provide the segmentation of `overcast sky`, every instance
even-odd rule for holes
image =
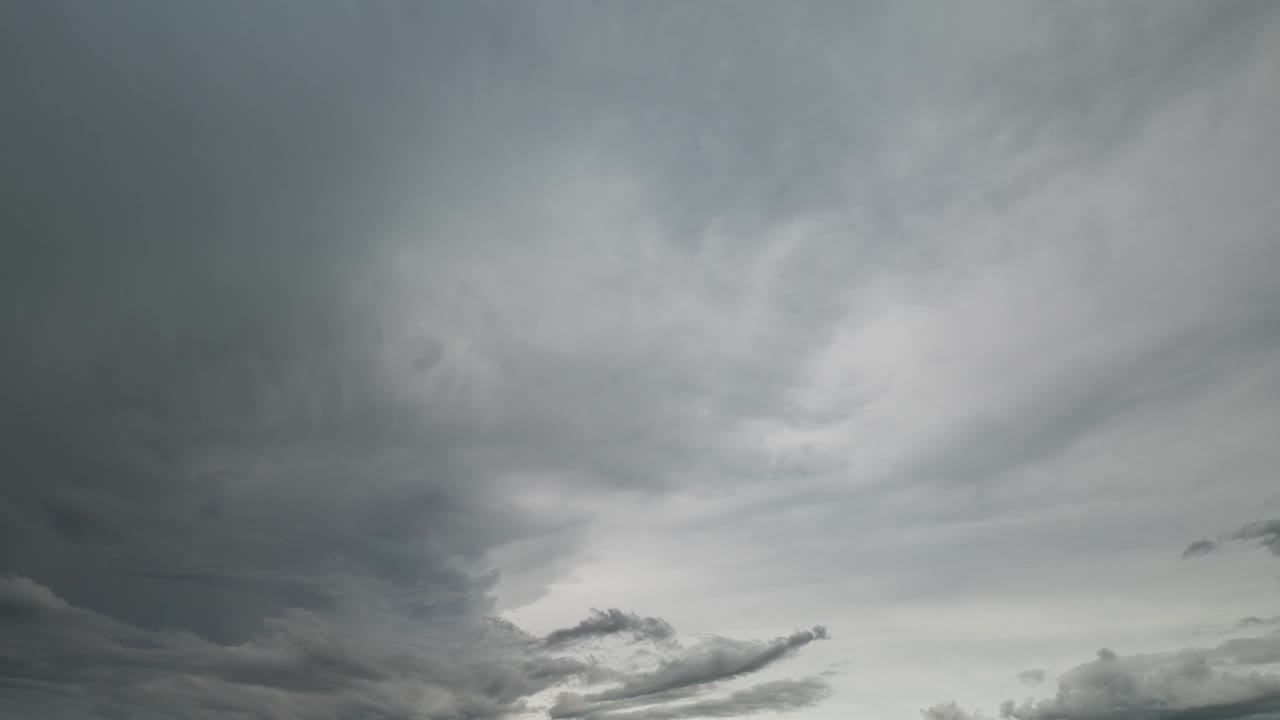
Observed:
[[[0,14],[0,718],[148,720],[674,719],[782,714],[812,720],[1261,720],[1280,717],[1280,10],[1276,2],[521,2],[8,0]]]

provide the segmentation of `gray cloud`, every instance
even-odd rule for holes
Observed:
[[[706,641],[675,658],[664,662],[653,671],[628,678],[618,685],[599,692],[585,695],[564,693],[550,711],[551,717],[566,718],[613,710],[639,698],[658,696],[673,697],[673,693],[696,689],[725,680],[754,673],[787,657],[803,646],[828,636],[825,628],[817,626],[810,630],[797,632],[766,643],[748,642],[717,638]]]
[[[1261,617],[1257,616],[1247,616],[1225,625],[1213,626],[1196,631],[1195,635],[1226,635],[1246,631],[1262,629],[1280,625],[1280,616]]]
[[[721,677],[774,666],[773,645],[721,640],[663,659],[655,678],[571,658],[578,637],[661,637],[665,622],[611,611],[571,627],[584,606],[651,607],[577,573],[598,560],[607,584],[644,588],[656,562],[629,545],[687,547],[664,618],[683,611],[734,627],[775,627],[802,603],[807,615],[886,609],[858,657],[918,657],[876,671],[934,678],[938,635],[977,626],[924,629],[950,605],[1071,604],[1142,573],[1137,544],[1249,508],[1267,494],[1275,433],[1276,259],[1274,5],[1260,2],[933,6],[884,2],[315,2],[15,0],[0,7],[0,83],[5,88],[0,347],[0,570],[28,578],[68,604],[38,625],[70,651],[49,650],[71,681],[13,658],[16,717],[232,715],[240,708],[311,717],[507,713],[569,678],[580,695],[644,690],[606,712],[721,712],[701,694]],[[491,614],[546,600],[531,611],[556,640],[493,624]],[[904,683],[847,675],[838,682],[867,695],[899,693]],[[1132,592],[1209,601],[1164,578]],[[1275,542],[1266,526],[1203,546]],[[1150,631],[1189,621],[1151,603]],[[778,685],[779,708],[822,693]],[[923,622],[909,631],[890,617],[918,603]],[[991,678],[1011,679],[990,636]],[[466,670],[440,665],[461,644]]]
[[[1217,542],[1205,539],[1192,542],[1182,553],[1182,558],[1187,558],[1205,555],[1212,553],[1217,549]]]
[[[67,676],[15,656],[0,675],[52,703],[88,676],[84,716],[96,701],[144,714],[214,717],[241,711],[312,717],[344,716],[485,716],[507,712],[571,671],[599,681],[602,673],[531,655],[521,631],[492,627],[496,584],[514,582],[522,599],[537,597],[578,552],[587,514],[540,497],[600,497],[622,488],[652,491],[670,482],[669,471],[719,456],[726,418],[768,407],[797,369],[750,348],[814,342],[821,332],[780,315],[765,321],[779,332],[721,331],[740,314],[745,282],[701,283],[703,248],[657,239],[649,249],[626,242],[653,195],[644,169],[622,171],[648,124],[614,126],[662,91],[651,87],[630,98],[602,96],[598,89],[646,64],[640,55],[607,69],[582,56],[584,33],[598,37],[629,11],[515,6],[318,3],[265,8],[254,2],[196,4],[17,2],[0,9],[7,42],[0,78],[12,91],[0,131],[14,148],[0,183],[16,212],[4,214],[0,343],[24,349],[0,359],[0,513],[0,568],[60,599],[33,630],[60,638],[40,654]],[[608,611],[547,639],[552,644],[622,629],[653,640],[672,636],[665,621]],[[479,643],[456,671],[443,664],[444,648]],[[492,566],[499,549],[523,549],[505,576]],[[635,16],[636,33],[667,11]],[[615,278],[605,298],[593,290],[600,277]],[[611,189],[605,175],[627,175],[629,183]]]
[[[573,676],[591,677],[596,670],[584,663],[529,654],[533,639],[508,624],[491,623],[446,629],[436,626],[431,637],[407,633],[407,623],[391,614],[365,620],[293,610],[265,621],[262,631],[244,642],[219,646],[190,633],[147,631],[71,605],[30,579],[11,577],[0,581],[0,619],[6,640],[0,664],[0,685],[7,689],[0,708],[36,696],[80,698],[88,715],[187,718],[339,718],[352,716],[398,718],[495,717],[519,708],[526,696]]]
[[[1212,648],[1192,648],[1166,653],[1122,656],[1108,649],[1099,650],[1096,660],[1078,666],[1061,675],[1055,696],[1016,703],[1010,699],[1001,705],[999,715],[1016,720],[1117,720],[1121,718],[1235,720],[1280,710],[1280,674],[1275,673],[1274,664],[1280,661],[1280,637],[1233,639]],[[941,704],[922,711],[927,720],[960,720],[981,717],[981,713],[971,713],[952,702]]]
[[[975,720],[982,717],[981,713],[975,714],[971,713],[965,710],[954,701],[942,703],[921,710],[922,717],[926,720]]]
[[[1203,539],[1191,543],[1183,553],[1184,558],[1206,555],[1218,550],[1225,544],[1242,543],[1253,543],[1266,548],[1274,555],[1280,556],[1280,520],[1257,521],[1247,525],[1232,533],[1223,536],[1216,540]]]
[[[142,629],[72,605],[26,577],[0,578],[0,627],[7,642],[0,651],[0,687],[7,689],[0,710],[18,707],[36,697],[84,701],[84,713],[111,717],[132,712],[144,718],[337,718],[354,717],[419,718],[496,717],[527,709],[531,696],[572,679],[587,683],[612,682],[627,675],[598,662],[545,654],[542,643],[509,623],[496,620],[462,624],[433,624],[425,635],[414,620],[393,612],[371,614],[367,605],[354,606],[339,614],[292,610],[264,620],[262,630],[245,641],[221,646],[187,632],[161,632]],[[795,683],[770,683],[699,704],[697,714],[723,716],[733,708],[741,712],[796,709],[823,698],[825,686],[812,680]],[[686,706],[655,705],[645,711],[655,717],[686,717]]]
[[[1261,637],[1235,638],[1212,648],[1188,648],[1171,652],[1122,656],[1109,648],[1098,649],[1095,660],[1073,668],[1060,676],[1057,693],[1051,697],[1019,703],[1009,699],[1000,705],[1000,716],[1014,720],[1117,720],[1121,718],[1223,720],[1267,716],[1280,710],[1280,673],[1275,672],[1275,664],[1280,662],[1280,634]],[[954,702],[945,702],[920,711],[926,720],[981,720],[981,712],[971,713]],[[1259,541],[1268,546],[1279,524],[1274,521],[1250,524],[1225,537],[1224,541]],[[1263,628],[1277,619],[1252,616],[1241,619],[1218,634]],[[1182,557],[1213,552],[1215,543],[1200,540],[1185,550]],[[1019,673],[1019,680],[1031,685],[1045,680],[1045,670],[1030,670]]]
[[[1272,554],[1280,556],[1280,519],[1256,522],[1242,528],[1230,536],[1231,540],[1256,542],[1269,550]]]
[[[1046,720],[1050,718],[1106,718],[1129,717],[1172,718],[1242,718],[1280,709],[1280,676],[1265,668],[1280,659],[1280,642],[1269,638],[1229,641],[1213,649],[1192,649],[1163,654],[1124,656],[1099,654],[1099,659],[1068,671],[1060,678],[1057,696],[1016,705],[1010,702],[1002,706],[1002,714],[1017,720]]]
[[[831,691],[827,683],[818,678],[805,678],[797,680],[782,680],[762,683],[735,691],[722,698],[707,699],[694,702],[622,712],[593,712],[583,716],[590,719],[631,720],[676,720],[682,718],[711,717],[736,717],[764,712],[787,712],[811,707],[829,696]]]
[[[612,608],[605,610],[593,610],[589,616],[574,627],[556,630],[548,634],[544,640],[547,645],[557,645],[594,637],[610,635],[626,632],[631,634],[637,639],[660,641],[671,640],[674,636],[674,630],[669,623],[659,618],[638,616],[634,613],[624,612],[616,608]]]
[[[1043,669],[1031,669],[1022,671],[1018,675],[1018,680],[1024,684],[1033,685],[1037,685],[1044,682],[1046,678],[1046,671]]]

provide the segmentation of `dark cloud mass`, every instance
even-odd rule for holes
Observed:
[[[525,567],[534,597],[556,563],[572,553],[584,518],[554,505],[528,503],[530,475],[607,490],[657,482],[659,463],[685,461],[715,433],[697,431],[677,392],[646,386],[645,363],[589,337],[530,334],[520,307],[554,318],[553,293],[488,277],[482,260],[502,253],[542,258],[560,230],[522,189],[533,174],[558,172],[559,150],[587,127],[573,108],[589,88],[569,73],[539,81],[555,103],[528,103],[557,43],[505,42],[541,10],[466,4],[58,2],[8,2],[0,11],[5,146],[1,342],[0,409],[0,569],[5,571],[0,713],[48,717],[477,718],[520,711],[530,696],[572,677],[590,683],[610,675],[597,667],[536,654],[538,641],[495,621],[493,551],[517,543],[537,549]],[[548,638],[547,643],[624,630],[643,640],[671,640],[666,622],[611,610]],[[615,382],[634,367],[634,383]]]
[[[1258,0],[970,4],[815,0],[600,0],[4,0],[0,15],[0,720],[267,720],[474,720],[499,717],[664,720],[800,711],[807,717],[897,717],[936,697],[1005,696],[1053,677],[1058,694],[1004,707],[1017,720],[1276,716],[1275,638],[1273,610],[1233,587],[1270,582],[1256,567],[1280,554],[1273,469],[1280,460],[1280,268],[1278,4]],[[1141,655],[1142,643],[1233,618],[1216,647]],[[1119,648],[1067,672],[1047,662],[1107,643]],[[925,711],[939,720],[969,717],[959,704]]]
[[[0,710],[13,711],[46,698],[68,704],[80,716],[159,718],[488,718],[522,711],[531,696],[570,680],[587,683],[623,681],[622,688],[635,681],[597,661],[545,654],[543,642],[498,619],[469,623],[431,623],[425,630],[413,616],[388,612],[374,614],[367,605],[320,613],[293,608],[263,620],[262,630],[242,642],[220,646],[191,633],[144,630],[71,605],[43,586],[23,577],[0,578],[0,628],[7,643],[0,651]],[[713,716],[804,707],[824,697],[826,685],[813,679],[765,683],[733,693],[725,699],[701,700],[693,706],[654,706],[645,711],[655,717]],[[733,674],[750,673],[763,665],[752,661]],[[679,686],[712,682],[705,675]],[[676,659],[671,664],[688,668],[690,661]]]

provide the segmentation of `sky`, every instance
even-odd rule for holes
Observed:
[[[1270,1],[938,2],[198,0],[11,0],[0,5],[0,347],[0,718],[64,720],[668,720],[783,716],[800,720],[1268,720],[1280,718],[1280,148],[1280,5]]]

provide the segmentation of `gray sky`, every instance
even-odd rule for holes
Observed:
[[[563,718],[657,720],[784,713],[796,718],[1090,720],[1280,719],[1280,281],[1280,142],[1280,6],[1270,2],[984,3],[520,2],[17,2],[0,6],[0,137],[4,141],[0,334],[0,718],[279,719]]]

